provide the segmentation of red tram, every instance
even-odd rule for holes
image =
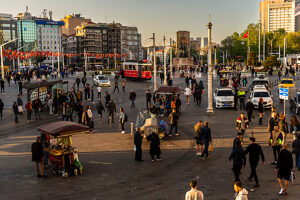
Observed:
[[[124,62],[121,69],[120,74],[122,78],[127,78],[130,80],[136,80],[140,81],[147,80],[151,80],[152,76],[152,64],[133,62]]]

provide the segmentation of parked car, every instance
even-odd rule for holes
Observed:
[[[265,86],[261,85],[256,85],[253,89],[250,94],[250,98],[254,105],[254,108],[258,108],[258,103],[260,98],[262,98],[264,103],[263,102],[264,108],[272,108],[273,104],[273,97],[266,88]]]
[[[266,89],[270,92],[271,87],[271,83],[270,83],[269,79],[263,76],[258,77],[260,78],[255,78],[252,82],[251,87],[251,91],[253,91],[254,87],[258,85],[262,85],[265,86]]]
[[[215,90],[214,95],[213,101],[216,108],[225,108],[229,107],[233,108],[234,106],[234,96],[233,91],[229,88],[220,88]]]
[[[95,83],[93,84],[99,86],[104,87],[109,87],[111,86],[111,82],[110,82],[109,78],[107,78],[103,75],[97,75],[96,77],[95,75],[93,82]]]

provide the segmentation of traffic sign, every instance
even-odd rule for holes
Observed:
[[[288,88],[279,88],[279,98],[284,100],[288,100],[288,90],[289,92]]]

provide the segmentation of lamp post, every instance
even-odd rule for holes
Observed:
[[[5,77],[4,75],[4,71],[3,56],[3,46],[7,45],[8,44],[17,40],[19,38],[16,38],[12,40],[5,43],[1,45],[0,44],[1,58],[1,67],[2,79],[6,78]]]
[[[167,86],[167,77],[166,70],[167,72],[166,67],[167,69],[166,64],[166,46],[165,41],[166,43],[165,35],[163,41],[164,39],[164,80],[163,85],[166,86]]]
[[[209,21],[207,25],[208,29],[208,101],[207,114],[209,115],[213,115],[214,113],[212,105],[212,88],[213,84],[212,63],[212,54],[211,37],[212,24],[210,20],[210,15],[209,17]]]
[[[156,71],[157,73],[156,64],[156,50],[155,37],[155,33],[153,33],[153,39],[152,37],[153,41],[153,62],[154,78],[154,91],[158,90],[157,89],[157,76]]]
[[[172,70],[173,72],[172,65],[172,40],[170,37],[170,76],[172,80],[173,78],[173,73]]]

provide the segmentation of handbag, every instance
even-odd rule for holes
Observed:
[[[290,181],[292,184],[295,178],[295,176],[292,170],[291,172],[289,181]]]
[[[208,149],[208,151],[212,152],[213,150],[213,146],[211,144]]]
[[[23,112],[23,110],[22,106],[18,106],[18,112],[21,113]]]

